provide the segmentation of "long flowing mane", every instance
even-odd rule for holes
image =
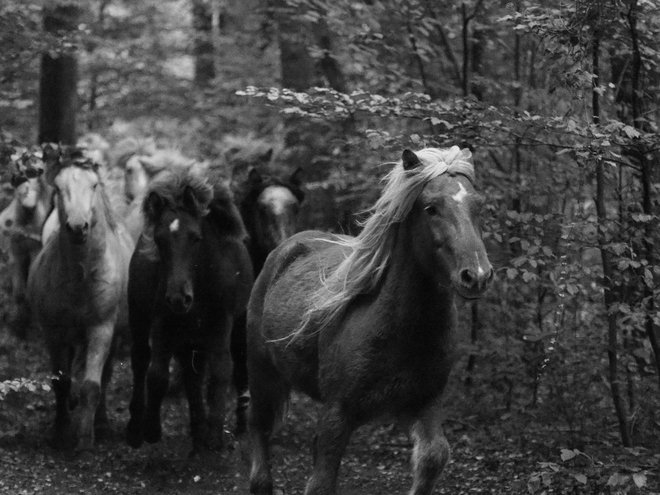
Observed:
[[[347,249],[348,254],[342,262],[330,272],[321,274],[322,284],[321,288],[311,295],[309,308],[304,315],[300,327],[290,335],[294,336],[300,334],[312,321],[319,331],[341,315],[351,301],[358,295],[368,293],[374,289],[382,279],[392,255],[395,236],[399,225],[407,216],[426,183],[444,173],[464,175],[474,183],[474,170],[470,151],[455,146],[448,149],[426,148],[415,153],[423,165],[410,170],[404,170],[401,160],[384,178],[385,185],[380,197],[373,207],[368,210],[371,214],[363,224],[363,229],[358,236],[343,238],[331,241]]]

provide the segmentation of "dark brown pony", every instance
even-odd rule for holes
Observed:
[[[226,394],[232,367],[229,345],[233,321],[245,311],[253,280],[252,268],[244,241],[246,236],[243,224],[228,189],[221,183],[185,169],[178,169],[161,174],[152,181],[144,199],[143,208],[146,224],[131,262],[129,276],[129,320],[133,342],[132,352],[133,388],[126,438],[129,446],[138,447],[145,441],[152,443],[159,441],[162,437],[160,408],[168,387],[170,361],[174,355],[180,362],[189,406],[193,452],[222,445]],[[209,365],[208,416],[205,407],[202,390],[204,370]]]
[[[449,447],[441,426],[440,411],[442,394],[454,362],[456,323],[455,294],[468,298],[480,298],[493,274],[481,237],[478,220],[482,200],[474,189],[474,171],[469,151],[455,147],[446,150],[425,149],[415,153],[406,149],[387,179],[387,183],[360,235],[354,238],[310,231],[295,235],[272,252],[257,280],[248,306],[248,363],[251,399],[249,422],[251,449],[250,489],[253,494],[272,494],[268,440],[292,388],[303,392],[322,403],[315,444],[314,469],[306,489],[306,495],[335,494],[339,464],[352,431],[364,423],[382,417],[393,417],[408,427],[414,446],[412,456],[413,482],[411,495],[430,494],[449,456]]]
[[[253,265],[255,277],[260,273],[267,257],[277,246],[296,232],[296,219],[305,195],[302,189],[302,170],[298,169],[288,177],[282,178],[275,176],[262,174],[255,167],[249,170],[247,179],[239,186],[237,194],[237,203],[248,234],[247,245]],[[232,337],[231,346],[232,357],[234,361],[234,383],[237,393],[237,422],[235,432],[238,435],[245,433],[247,408],[249,403],[245,319],[237,321]]]

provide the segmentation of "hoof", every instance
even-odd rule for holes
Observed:
[[[82,449],[77,451],[76,452],[75,457],[77,462],[82,465],[87,465],[92,464],[95,459],[95,456],[92,450],[88,449]]]
[[[109,422],[105,422],[95,425],[95,433],[95,438],[96,442],[103,442],[109,440],[112,436],[112,430]]]
[[[69,422],[62,425],[55,425],[51,434],[48,440],[48,444],[54,449],[59,451],[72,450],[75,446],[76,440],[71,423]]]
[[[128,424],[126,431],[126,442],[129,446],[133,448],[137,448],[141,447],[144,441],[142,429],[131,420]]]
[[[159,442],[162,438],[162,431],[160,423],[146,423],[144,430],[144,440],[148,443],[155,443]]]

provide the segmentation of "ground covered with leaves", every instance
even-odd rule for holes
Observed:
[[[49,447],[48,437],[54,402],[52,391],[44,389],[48,374],[45,353],[39,343],[22,344],[4,334],[0,338],[0,397],[0,493],[22,494],[105,493],[145,493],[224,494],[248,492],[247,448],[243,442],[230,436],[230,445],[226,451],[191,458],[186,402],[181,395],[169,397],[164,405],[164,441],[133,450],[123,442],[123,431],[128,418],[128,404],[130,393],[130,364],[127,358],[118,359],[109,395],[110,414],[113,421],[114,436],[98,446],[93,459],[85,461]],[[445,424],[452,451],[452,458],[436,489],[435,494],[510,493],[553,494],[660,493],[660,446],[625,450],[619,446],[615,425],[602,431],[597,441],[585,439],[561,426],[538,421],[533,411],[482,410],[466,402],[463,385],[456,381],[449,392]],[[340,493],[344,495],[406,493],[410,485],[409,461],[411,446],[408,438],[395,424],[380,424],[364,427],[355,433],[344,458],[340,474]],[[287,422],[275,437],[273,451],[276,494],[303,494],[306,479],[311,469],[311,445],[316,415],[316,406],[304,397],[293,395]],[[30,377],[29,382],[6,381],[18,377]],[[228,414],[229,428],[235,418]]]

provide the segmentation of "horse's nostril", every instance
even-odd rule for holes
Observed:
[[[184,303],[187,307],[191,306],[193,302],[193,298],[191,294],[185,294],[184,297]]]
[[[471,271],[469,269],[465,269],[460,272],[461,281],[464,285],[469,287],[473,286],[476,282],[477,278],[475,274]]]

